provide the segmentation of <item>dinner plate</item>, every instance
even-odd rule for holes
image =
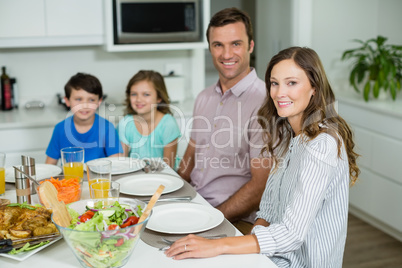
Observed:
[[[161,184],[165,186],[165,188],[162,194],[170,193],[179,189],[184,186],[184,181],[180,178],[176,176],[166,174],[155,173],[151,174],[138,174],[125,177],[115,180],[120,183],[120,193],[129,195],[146,196],[152,196]]]
[[[214,228],[223,222],[224,216],[222,212],[212,207],[196,203],[169,203],[171,204],[158,205],[153,208],[153,213],[146,227],[151,230],[164,233],[175,234],[186,234],[202,232]]]
[[[107,158],[100,158],[103,160],[108,160],[112,162],[112,170],[111,174],[113,175],[117,175],[129,173],[134,172],[140,170],[145,167],[146,164],[143,160],[134,158],[124,157],[109,157]],[[84,168],[85,168],[86,171],[86,165]]]
[[[5,253],[0,253],[0,257],[1,256],[19,261],[23,261],[36,253],[41,250],[53,244],[62,238],[62,235],[59,236],[52,241],[47,244],[33,250],[25,252],[23,252],[13,255]]]
[[[58,166],[49,164],[35,164],[36,179],[39,180],[47,178],[58,175],[62,173],[62,168]],[[15,183],[15,177],[14,168],[12,167],[7,167],[6,170],[5,181],[11,183]]]

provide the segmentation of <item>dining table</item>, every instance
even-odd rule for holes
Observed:
[[[263,268],[272,268],[277,267],[269,258],[261,254],[239,254],[241,255],[230,254],[222,255],[210,258],[197,258],[181,260],[175,260],[166,256],[158,247],[149,244],[140,239],[129,260],[125,267],[152,267],[175,268],[206,268],[244,267]],[[21,261],[0,256],[0,267],[28,267],[32,268],[53,267],[61,268],[68,267],[80,267],[79,263],[63,238],[45,248],[37,252],[25,260]],[[164,174],[180,177],[175,171],[166,164],[161,164],[157,170],[147,170],[147,172],[155,175]],[[5,196],[0,197],[8,199],[12,202],[16,202],[16,191],[13,183],[7,183]],[[191,201],[206,206],[212,207],[201,195],[195,192]],[[142,169],[128,174],[124,174],[116,176],[112,176],[112,180],[118,180],[125,176],[144,175],[145,171]],[[81,200],[86,199],[90,199],[88,183],[84,181],[82,189]],[[231,224],[230,225],[234,230],[233,232],[235,236],[239,236],[243,235]],[[183,180],[185,189],[192,187],[188,182]],[[32,195],[32,203],[38,202],[37,195]],[[177,191],[165,196],[177,196],[181,191]]]

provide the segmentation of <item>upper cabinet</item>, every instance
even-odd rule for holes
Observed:
[[[96,0],[87,0],[83,1],[79,0],[0,0],[0,48],[56,46],[100,45],[104,43],[103,30],[103,6],[102,1]]]

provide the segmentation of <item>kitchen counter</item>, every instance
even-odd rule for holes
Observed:
[[[362,93],[357,93],[351,89],[350,91],[341,91],[335,92],[336,99],[341,102],[358,107],[383,114],[397,117],[402,118],[402,100],[401,96],[398,96],[394,102],[391,98],[391,96],[386,96],[386,99],[371,99],[367,103],[363,98]],[[401,95],[399,91],[399,95]]]
[[[55,125],[73,114],[60,104],[55,106],[47,106],[41,109],[39,108],[29,109],[21,108],[8,111],[0,111],[0,151],[7,153],[6,166],[19,165],[21,162],[21,155],[27,155],[36,159],[36,163],[45,163],[45,152],[51,137]],[[191,118],[193,110],[193,100],[187,100],[181,104],[171,103],[171,109],[183,135],[179,142],[178,149],[178,157],[182,156],[187,146],[189,133],[191,125]],[[111,122],[116,126],[124,116],[125,105],[110,104],[105,102],[100,105],[97,113]]]
[[[59,122],[72,115],[72,113],[66,110],[64,106],[60,105],[55,106],[48,106],[44,108],[35,108],[29,109],[21,108],[8,111],[0,111],[0,129],[14,129],[21,128],[44,127],[54,127]],[[121,118],[123,118],[125,106],[124,105],[108,104],[107,102],[100,105],[98,112],[99,115],[107,119],[116,125]],[[182,103],[175,103],[171,104],[171,109],[176,118],[185,117],[191,117],[193,110],[193,101],[190,100]]]

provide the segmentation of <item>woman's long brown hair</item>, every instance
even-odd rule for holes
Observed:
[[[274,66],[283,60],[292,59],[298,66],[304,70],[309,80],[311,85],[315,90],[315,94],[310,101],[302,116],[302,126],[301,135],[306,135],[310,140],[315,138],[321,133],[326,132],[339,141],[338,134],[343,140],[348,158],[351,185],[353,185],[357,179],[360,171],[355,161],[359,155],[354,151],[355,144],[353,138],[353,134],[350,128],[344,119],[338,115],[335,109],[335,97],[326,75],[320,59],[316,52],[310,48],[298,47],[292,47],[281,51],[271,59],[268,65],[265,77],[267,92],[266,98],[258,113],[259,117],[259,121],[264,131],[263,139],[266,145],[262,150],[262,153],[269,153],[272,157],[276,168],[278,163],[277,152],[286,152],[292,137],[294,133],[287,119],[279,116],[273,101],[270,96],[271,76],[271,72]],[[340,158],[342,142],[338,142],[338,156]],[[320,127],[321,124],[327,127]]]

